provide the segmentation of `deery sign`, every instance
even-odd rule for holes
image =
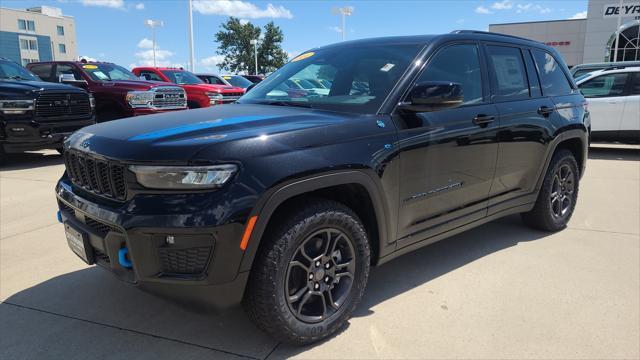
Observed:
[[[604,18],[615,17],[621,16],[624,17],[636,17],[636,18],[640,17],[640,2],[633,3],[623,3],[621,7],[619,4],[609,4],[604,6],[603,15]]]

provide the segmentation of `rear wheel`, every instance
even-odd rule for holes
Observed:
[[[362,296],[369,274],[370,251],[367,235],[358,217],[348,208],[338,202],[319,200],[292,215],[266,239],[256,259],[243,303],[246,311],[255,324],[275,338],[288,343],[301,344],[316,342],[333,334],[344,325]]]
[[[526,224],[534,228],[546,231],[557,231],[565,228],[573,213],[576,204],[579,186],[579,172],[577,163],[572,153],[565,149],[560,149],[554,156],[549,167],[535,205],[533,209],[529,212],[522,214],[522,218]]]

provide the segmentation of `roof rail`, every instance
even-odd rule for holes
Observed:
[[[450,32],[453,34],[482,34],[487,35],[502,36],[516,39],[540,43],[539,41],[513,35],[498,33],[485,31],[473,30],[455,30]]]

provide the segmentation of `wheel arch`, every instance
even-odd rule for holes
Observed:
[[[554,155],[559,149],[566,149],[572,152],[577,161],[581,178],[584,173],[586,168],[586,163],[588,156],[588,149],[589,145],[587,128],[582,128],[576,129],[574,128],[560,133],[551,141],[542,170],[538,176],[538,180],[536,184],[536,191],[540,190],[549,166]]]
[[[367,230],[372,251],[372,263],[376,264],[381,255],[385,254],[383,250],[389,239],[387,219],[388,219],[388,209],[383,199],[381,185],[374,180],[373,175],[364,170],[348,170],[317,175],[287,182],[265,193],[258,202],[250,216],[258,216],[240,267],[241,272],[250,270],[256,256],[259,252],[261,241],[267,230],[278,219],[274,216],[285,209],[287,205],[305,197],[321,197],[337,201],[350,207],[360,218]]]

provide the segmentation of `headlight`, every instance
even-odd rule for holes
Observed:
[[[161,166],[143,166],[133,165],[129,167],[131,171],[135,173],[138,183],[148,188],[157,189],[209,189],[223,186],[237,171],[237,166],[232,164],[225,165],[205,166],[187,166],[183,167]]]
[[[223,100],[223,95],[219,93],[213,92],[208,92],[205,94],[209,97],[210,101],[210,104],[214,104]]]
[[[93,95],[91,94],[89,94],[89,98],[90,106],[92,110],[95,110],[95,99]]]
[[[23,114],[27,111],[33,110],[34,100],[0,100],[0,111],[5,114]]]
[[[127,103],[132,107],[136,108],[145,107],[151,107],[154,99],[155,93],[148,91],[131,91],[127,93],[126,98]]]

